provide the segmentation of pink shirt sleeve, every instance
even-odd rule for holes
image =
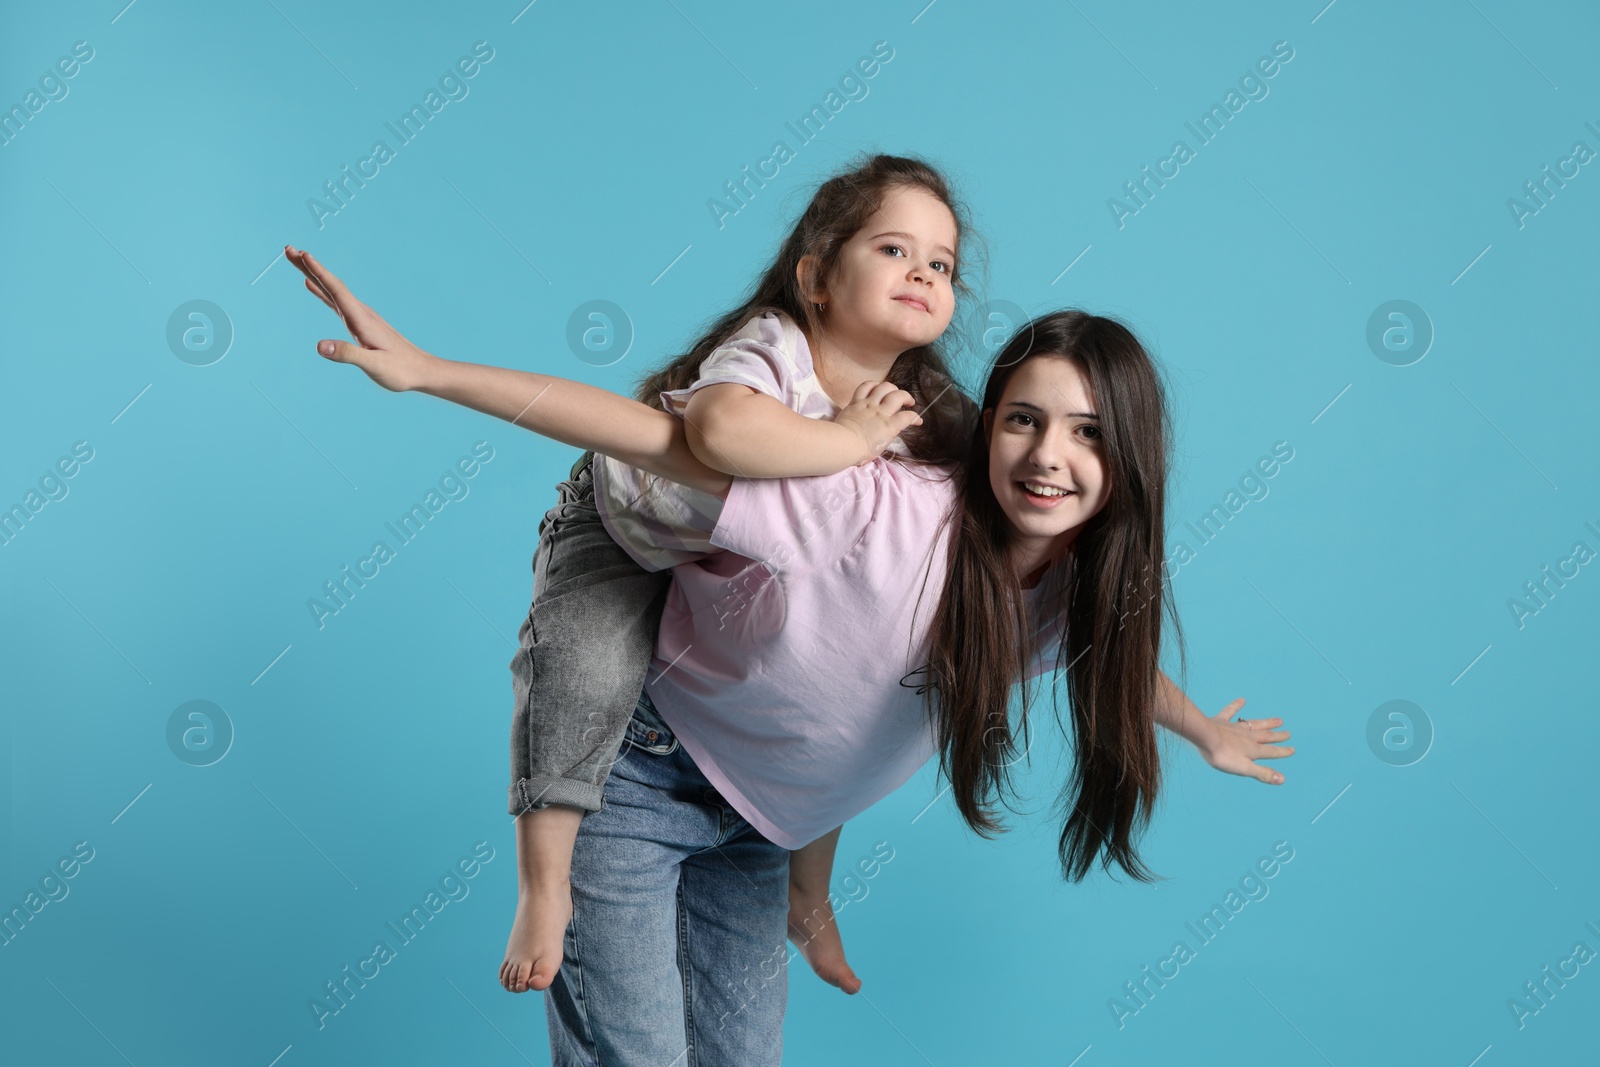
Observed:
[[[878,505],[881,460],[828,476],[774,479],[734,478],[711,540],[714,545],[767,564],[772,570],[796,576],[825,567],[846,554],[860,540]]]

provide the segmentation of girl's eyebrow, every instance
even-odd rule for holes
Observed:
[[[916,239],[911,235],[903,232],[895,231],[891,231],[883,233],[877,234],[868,240],[875,240],[881,237],[889,236],[898,237],[913,241]],[[951,258],[955,258],[955,253],[945,245],[939,245],[935,247],[934,251],[943,253]]]
[[[1019,400],[1010,402],[1005,406],[1023,408],[1043,414],[1048,414],[1043,408],[1029,402]],[[1073,417],[1091,419],[1099,422],[1098,414],[1087,412],[1066,412],[1064,417],[1073,418]]]

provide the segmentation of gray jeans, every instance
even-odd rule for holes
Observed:
[[[514,816],[559,802],[589,811],[602,811],[604,785],[638,703],[653,652],[672,573],[644,571],[610,536],[601,523],[594,499],[590,453],[585,453],[558,489],[558,502],[540,522],[538,544],[533,560],[533,591],[530,611],[519,632],[521,646],[511,661],[514,710],[511,732],[511,786],[508,792],[508,813]]]

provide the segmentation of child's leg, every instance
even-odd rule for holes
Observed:
[[[829,888],[837,843],[842,826],[790,855],[788,928],[789,936],[818,976],[832,985],[850,994],[858,992],[862,984],[847,962],[836,918],[832,909]]]
[[[583,809],[565,805],[553,805],[525,812],[516,819],[519,888],[515,916],[499,978],[503,987],[512,992],[547,989],[563,961],[562,941],[572,914],[569,870]]]
[[[587,455],[559,487],[559,500],[540,524],[540,542],[534,558],[533,602],[520,632],[521,645],[511,663],[515,704],[511,735],[511,784],[507,811],[517,817],[520,899],[502,970],[502,985],[514,992],[546,989],[561,961],[561,943],[571,911],[568,883],[573,842],[583,813],[601,810],[604,782],[615,759],[645,679],[671,574],[645,572],[606,533],[595,506]]]
[[[513,815],[558,803],[596,812],[601,807],[602,788],[644,683],[670,581],[670,572],[648,572],[637,565],[603,528],[595,502],[588,454],[558,488],[559,499],[540,524],[531,609],[520,630],[521,646],[510,663],[515,704],[511,738],[512,783],[507,812]]]

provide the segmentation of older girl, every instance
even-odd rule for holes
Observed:
[[[1281,784],[1282,775],[1253,762],[1291,754],[1280,720],[1231,721],[1242,700],[1207,718],[1157,668],[1164,594],[1144,599],[1134,588],[1160,560],[1168,420],[1155,368],[1135,338],[1114,321],[1064,311],[1030,324],[1001,352],[984,391],[983,426],[962,465],[930,466],[881,457],[834,475],[771,481],[731,478],[697,460],[679,418],[591,387],[543,375],[444,361],[414,348],[307,256],[305,265],[363,345],[323,342],[326,358],[355,364],[388,389],[426,391],[671,478],[724,501],[710,541],[727,552],[677,566],[651,675],[606,788],[607,807],[584,819],[577,838],[566,965],[547,996],[556,1061],[670,1062],[691,1046],[703,1062],[778,1063],[786,970],[765,974],[797,904],[826,908],[826,864],[790,871],[786,848],[830,840],[840,823],[900,784],[937,750],[960,812],[980,832],[995,828],[989,803],[1002,792],[1027,706],[1014,725],[1007,711],[1011,682],[1051,661],[1066,664],[1078,760],[1065,790],[1062,865],[1069,878],[1115,862],[1148,879],[1132,843],[1152,811],[1160,780],[1154,726],[1159,721],[1187,738],[1219,769]],[[902,680],[920,671],[928,708]]]

